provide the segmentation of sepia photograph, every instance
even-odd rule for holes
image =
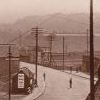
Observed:
[[[0,0],[0,100],[100,100],[100,42],[100,0]]]

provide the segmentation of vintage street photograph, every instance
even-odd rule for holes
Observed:
[[[0,0],[0,100],[100,100],[100,0]]]

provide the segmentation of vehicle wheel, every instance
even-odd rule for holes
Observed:
[[[31,89],[32,88],[28,87],[27,92],[28,94],[32,93]]]

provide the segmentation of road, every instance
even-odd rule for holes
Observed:
[[[39,78],[38,84],[40,87],[39,92],[44,89],[41,88],[43,87],[41,83],[42,82],[44,82],[43,79],[43,75],[44,71],[46,75],[45,83],[46,87],[44,94],[35,100],[85,100],[85,99],[87,96],[89,92],[89,79],[80,77],[80,76],[75,75],[71,75],[67,73],[60,71],[55,70],[53,69],[40,66],[38,66],[38,80]],[[32,97],[31,95],[24,97],[26,96],[22,97],[24,96],[12,96],[12,100],[33,100],[33,98],[31,98],[35,95],[32,94]],[[26,66],[27,67],[34,72],[35,71],[34,68],[35,68],[34,65],[24,63],[22,67]],[[72,76],[72,88],[69,87],[69,81]],[[80,73],[79,73],[81,76],[86,77],[87,75]],[[38,94],[35,90],[34,93],[34,94]],[[6,98],[5,100],[7,100]]]
[[[55,70],[49,68],[45,68],[46,78],[46,89],[44,95],[43,95],[37,99],[35,100],[85,100],[85,99],[87,96],[89,92],[89,80],[76,76],[72,76],[72,82],[73,80],[72,88],[69,88],[69,80],[71,76],[72,75],[70,75],[66,73]]]

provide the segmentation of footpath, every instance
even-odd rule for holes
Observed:
[[[38,81],[37,79],[38,83],[38,86],[34,88],[31,94],[27,95],[18,95],[20,94],[16,95],[11,95],[11,100],[34,100],[42,95],[45,91],[45,83],[43,75],[44,72],[43,67],[38,66],[38,76],[37,74],[38,78],[37,77]],[[35,66],[36,65],[23,62],[20,62],[20,67],[26,67],[30,69],[34,74],[35,71]],[[8,93],[0,93],[0,100],[8,100]]]
[[[41,85],[39,83],[38,87],[34,88],[31,94],[27,95],[12,95],[11,98],[13,100],[34,100],[39,97],[44,93],[45,89],[45,82],[42,82]]]

